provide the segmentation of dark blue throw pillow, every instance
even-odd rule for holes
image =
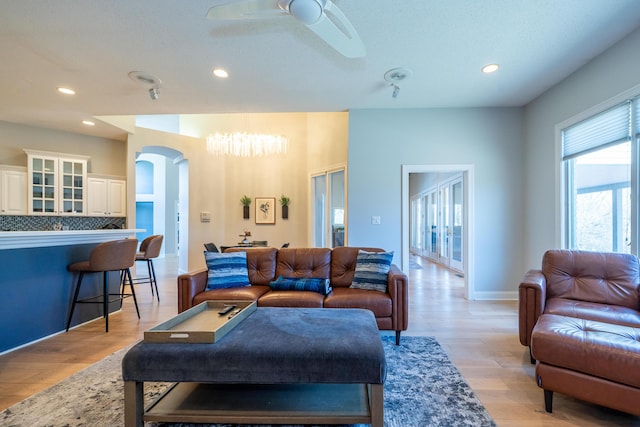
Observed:
[[[320,293],[326,295],[331,292],[330,280],[323,278],[287,278],[280,276],[274,281],[270,282],[270,286],[272,290],[294,290],[311,291]]]

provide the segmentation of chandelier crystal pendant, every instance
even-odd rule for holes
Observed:
[[[210,134],[207,138],[207,150],[210,154],[243,157],[258,157],[274,155],[286,154],[288,150],[288,141],[285,137],[278,135],[241,132],[234,132],[232,133],[222,133]]]

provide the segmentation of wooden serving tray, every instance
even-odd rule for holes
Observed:
[[[256,310],[257,305],[255,301],[206,301],[181,313],[175,317],[144,332],[144,341],[155,343],[214,343],[230,331],[243,320]],[[230,313],[219,315],[220,310],[231,305],[236,306]]]

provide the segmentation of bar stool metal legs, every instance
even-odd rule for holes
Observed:
[[[74,296],[67,321],[66,330],[69,330],[76,304],[101,304],[103,308],[103,316],[105,320],[105,331],[108,332],[109,303],[119,301],[121,305],[124,298],[132,296],[136,310],[139,319],[140,315],[130,270],[134,262],[137,247],[138,239],[124,239],[99,244],[92,250],[89,260],[79,262],[69,265],[68,269],[79,273],[78,280],[75,287]],[[97,273],[102,272],[102,295],[86,298],[78,299],[83,279],[86,273]],[[108,275],[109,271],[118,271],[121,275],[118,293],[110,293]],[[124,287],[127,281],[132,293],[125,293]]]
[[[163,235],[153,235],[144,239],[140,245],[140,249],[135,258],[135,261],[147,261],[148,277],[134,278],[134,284],[146,283],[150,283],[152,296],[155,295],[159,303],[159,294],[155,271],[153,263],[153,259],[159,256],[163,240]]]
[[[122,270],[124,277],[119,293],[109,293],[108,271],[103,271],[102,295],[82,299],[78,299],[79,292],[84,274],[84,272],[80,271],[74,294],[74,298],[67,321],[66,328],[68,332],[76,304],[102,304],[103,308],[103,316],[105,319],[105,331],[108,332],[109,326],[108,322],[109,312],[109,305],[111,302],[120,301],[121,307],[123,299],[129,296],[133,296],[134,304],[138,318],[140,318],[140,314],[129,268]],[[128,294],[124,292],[124,287],[127,283],[130,287],[131,293]],[[109,298],[113,296],[117,298]]]

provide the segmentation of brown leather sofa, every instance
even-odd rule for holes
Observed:
[[[246,251],[250,286],[210,290],[206,290],[207,278],[207,270],[203,269],[178,276],[178,313],[208,300],[254,300],[263,307],[363,308],[374,312],[379,330],[392,330],[396,332],[396,344],[399,344],[401,331],[406,330],[408,323],[408,278],[395,264],[391,265],[388,277],[387,292],[350,288],[354,275],[357,256],[360,249],[368,251],[383,251],[378,248],[339,247],[334,249],[322,248],[254,248],[250,249],[230,248],[224,252]],[[329,278],[333,291],[326,295],[311,291],[289,290],[272,290],[269,284],[280,276],[300,278]]]
[[[531,362],[536,364],[536,379],[538,386],[544,390],[546,412],[552,412],[553,391],[580,399],[640,416],[640,265],[637,257],[629,254],[562,250],[550,250],[544,254],[541,269],[528,271],[519,286],[519,336],[521,344],[530,347]]]

